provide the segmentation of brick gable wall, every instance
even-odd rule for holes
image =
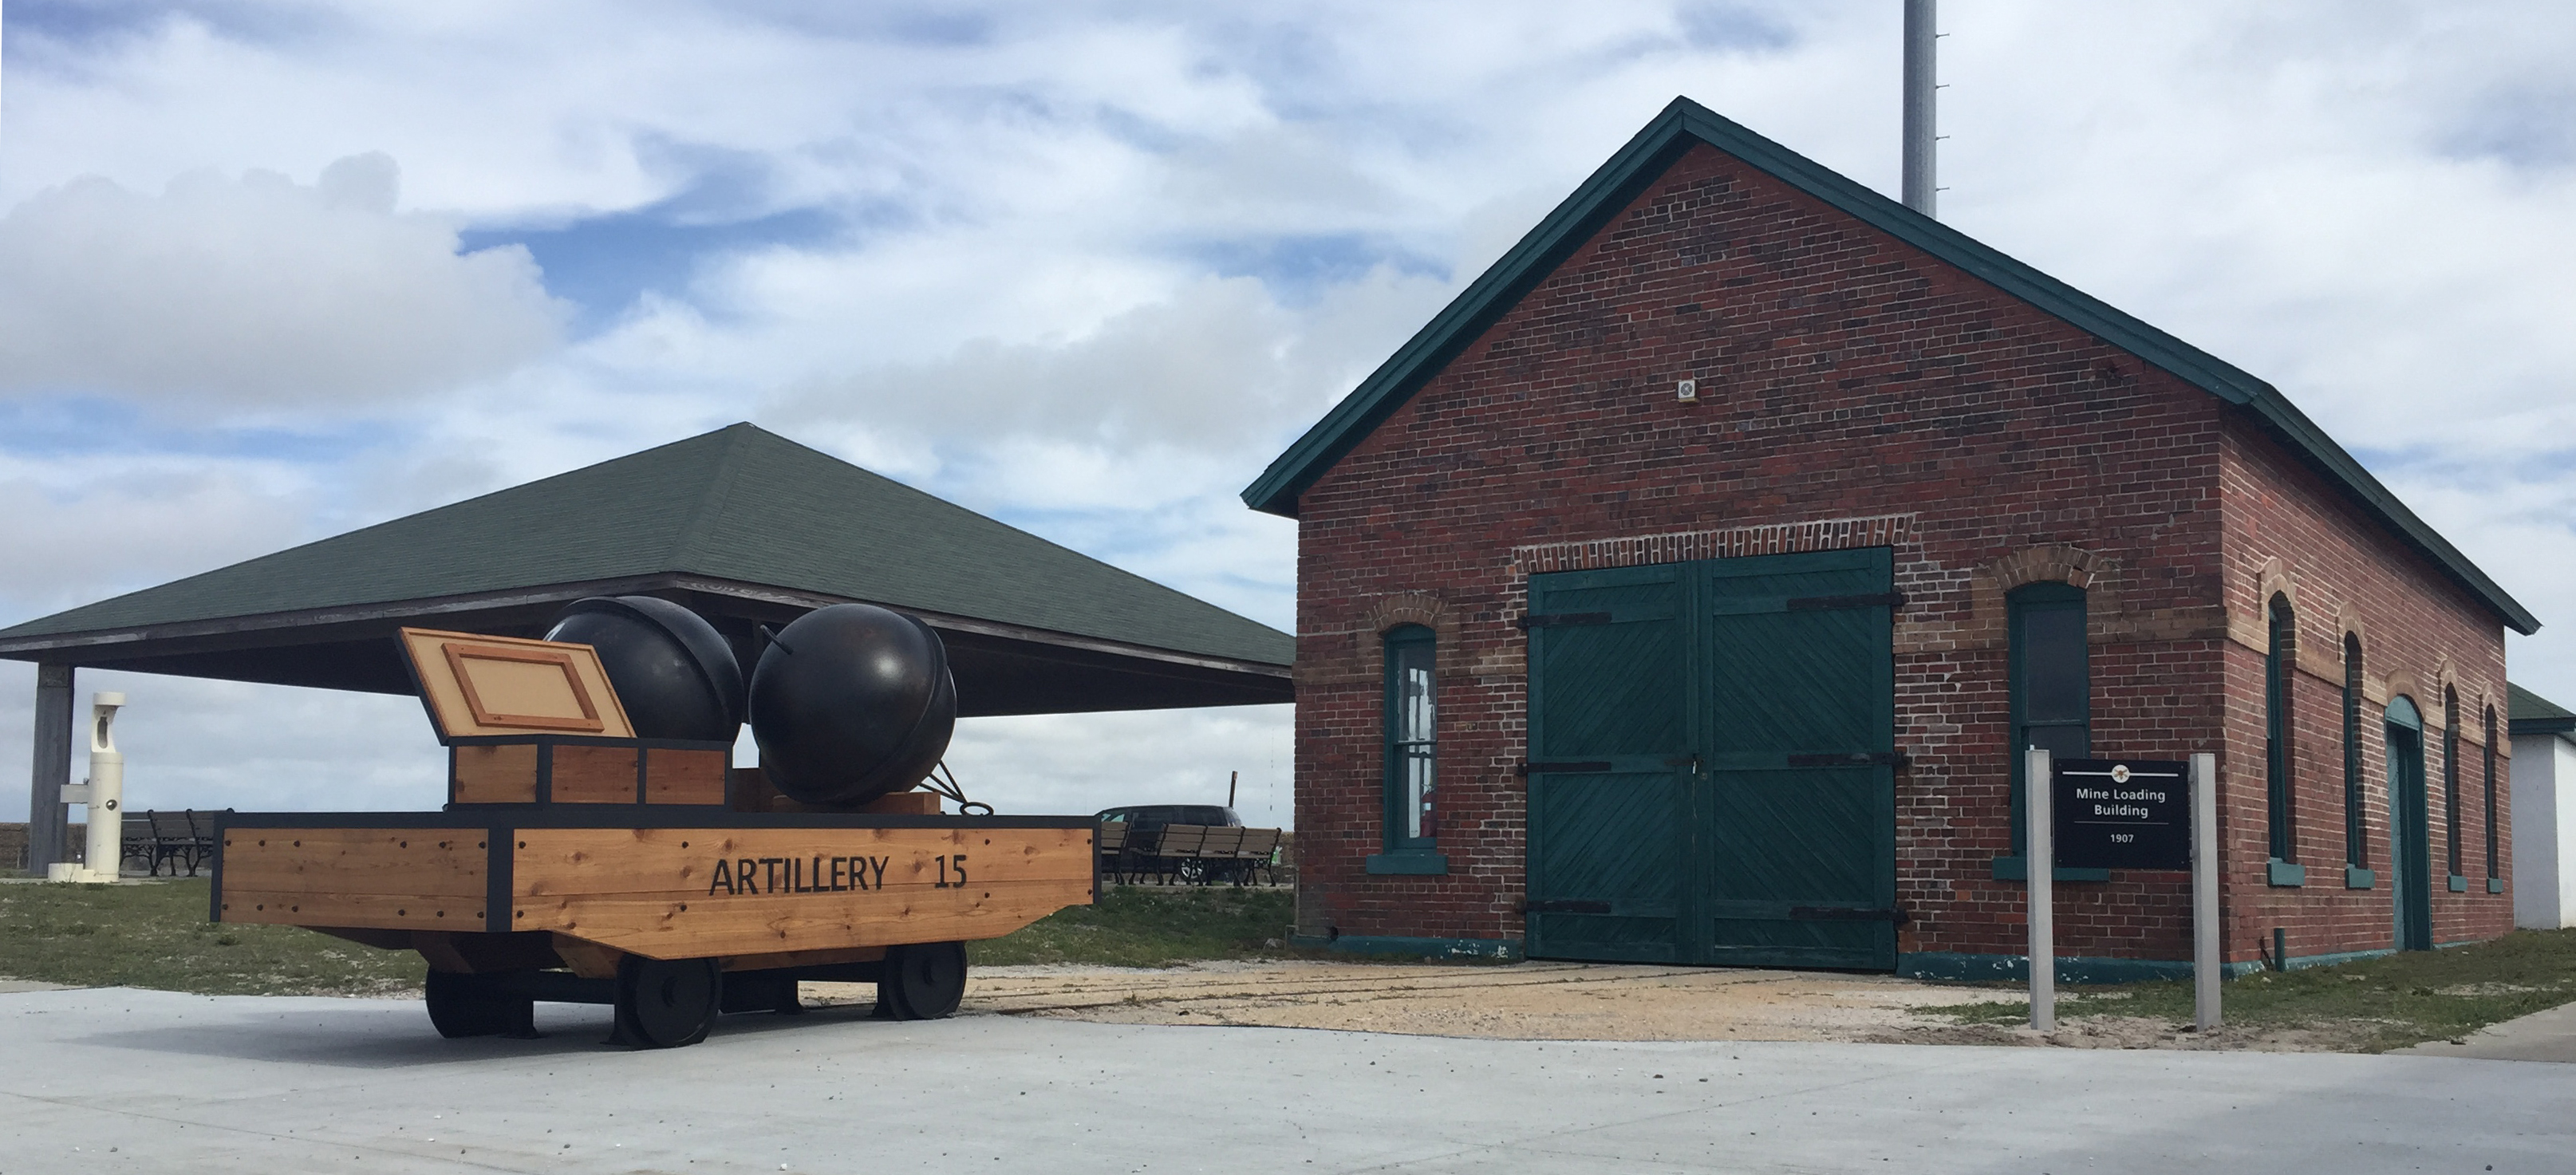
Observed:
[[[1843,546],[1891,545],[1906,606],[1896,619],[1898,744],[1913,760],[1898,775],[1898,899],[1915,920],[1900,933],[1906,952],[2020,953],[2022,886],[1992,879],[1992,859],[2008,852],[2004,592],[2039,578],[2087,586],[2098,752],[2179,756],[2175,732],[2221,729],[2234,676],[2220,505],[2229,426],[2216,399],[1702,144],[1687,153],[1300,497],[1297,765],[1301,933],[1518,940],[1524,863],[1524,635],[1514,628],[1532,572]],[[1438,630],[1442,876],[1370,876],[1365,858],[1383,850],[1378,633],[1398,610]],[[2112,883],[2061,885],[2058,924],[2064,954],[2170,959],[2188,957],[2188,900],[2183,874],[2125,873]],[[1700,380],[1700,404],[1675,401],[1679,378]]]

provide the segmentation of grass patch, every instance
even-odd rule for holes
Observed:
[[[2223,984],[2223,1021],[2233,1029],[2314,1031],[2363,1052],[2377,1052],[2438,1039],[2457,1039],[2488,1025],[2576,1001],[2576,929],[2551,931],[2517,931],[2492,942],[2428,952],[2406,952],[2364,961],[2281,972],[2260,972]],[[2178,1026],[2193,1021],[2193,985],[2186,980],[2061,988],[2057,1005],[2059,1018],[2111,1015],[2161,1019]],[[2028,1021],[2028,1001],[1943,1006],[1923,1009],[1968,1024],[2008,1024]]]
[[[209,886],[202,879],[115,886],[26,883],[0,885],[0,976],[80,986],[127,986],[203,994],[314,995],[388,995],[418,991],[426,966],[414,952],[379,950],[293,927],[209,923]]]
[[[1282,889],[1177,886],[1169,887],[1107,886],[1097,905],[1068,907],[1009,935],[968,944],[970,963],[981,966],[1056,963],[1151,967],[1190,961],[1294,954],[1284,947],[1294,915],[1292,892]]]
[[[194,879],[116,886],[0,884],[0,977],[84,986],[125,986],[215,995],[397,995],[419,991],[426,965],[414,952],[375,949],[299,928],[207,922],[208,883]],[[1161,966],[1196,960],[1295,954],[1283,947],[1294,912],[1290,892],[1249,887],[1110,887],[1099,905],[1069,907],[1010,935],[968,944],[972,963],[984,966],[1037,963]]]

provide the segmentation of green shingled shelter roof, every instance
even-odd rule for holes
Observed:
[[[2,629],[0,651],[16,639],[487,593],[517,588],[682,573],[1234,661],[1285,667],[1294,660],[1294,638],[1277,630],[745,423]]]
[[[2576,732],[2576,713],[2543,698],[2518,684],[2508,682],[2509,728],[2512,734],[2552,733],[2565,734]]]

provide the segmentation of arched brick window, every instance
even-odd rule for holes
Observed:
[[[2361,710],[2364,690],[2362,646],[2358,634],[2347,632],[2344,638],[2344,678],[2342,692],[2342,725],[2344,764],[2344,799],[2348,868],[2357,869],[2367,868],[2367,843],[2364,814],[2365,795]]]
[[[2089,758],[2089,664],[2085,590],[2065,583],[2039,582],[2016,587],[2008,595],[2010,655],[2008,668],[2013,851],[2016,858],[2024,855],[2025,752],[2034,747],[2048,749],[2056,759]]]
[[[2496,888],[2493,883],[2501,879],[2497,822],[2497,721],[2495,708],[2490,704],[2484,708],[2483,721],[2484,746],[2483,761],[2485,855],[2486,875],[2491,893]]]
[[[1436,744],[1436,640],[1434,630],[1418,624],[1402,624],[1384,634],[1386,846],[1389,850],[1426,849],[1434,845],[1437,833],[1435,800]]]
[[[2295,861],[2291,688],[2296,663],[2295,624],[2291,605],[2285,595],[2274,595],[2269,606],[2269,635],[2265,668],[2266,762],[2268,808],[2268,852],[2273,861],[2288,863]]]
[[[2460,745],[2460,715],[2456,687],[2444,685],[2444,703],[2445,728],[2443,738],[2447,869],[2456,886],[2462,875],[2462,840],[2459,827]]]

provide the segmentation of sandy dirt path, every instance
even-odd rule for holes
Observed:
[[[1950,1022],[1913,1011],[1920,1007],[2018,998],[2018,992],[1935,984],[1878,975],[1537,962],[1505,966],[1404,965],[1308,961],[1214,962],[1179,968],[1003,967],[975,971],[962,1011],[1133,1024],[1194,1024],[1310,1028],[1491,1039],[1640,1040],[1894,1041]],[[813,983],[806,988],[813,1002],[844,1003],[872,1000],[871,988]]]
[[[2058,1032],[2046,1039],[2019,1025],[1965,1024],[1921,1009],[1970,1003],[2022,1001],[2019,988],[1952,985],[1873,974],[1543,962],[1498,966],[1270,960],[1203,963],[1162,969],[1056,966],[994,967],[973,971],[961,1014],[1068,1019],[1103,1023],[1301,1028],[1484,1039],[1634,1041],[1792,1041],[2316,1052],[2362,1049],[2369,1025],[2292,1028],[2230,1024],[2204,1035],[2163,1019],[2101,1015],[2061,1020]],[[809,1004],[872,1003],[873,985],[807,984]]]

